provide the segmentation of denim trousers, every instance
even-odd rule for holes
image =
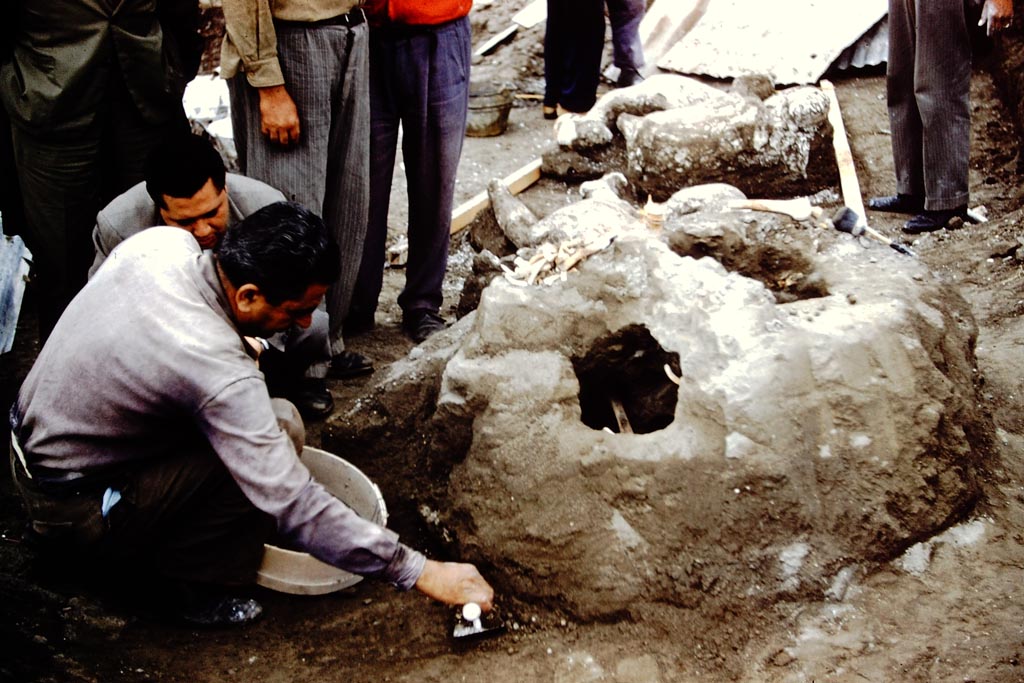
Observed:
[[[633,69],[638,70],[645,65],[642,44],[639,34],[639,26],[645,14],[646,4],[645,0],[606,0],[609,22],[612,30],[613,64],[620,69]]]

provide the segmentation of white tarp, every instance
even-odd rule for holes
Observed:
[[[656,0],[640,28],[645,50],[650,46],[648,61],[663,69],[688,74],[727,78],[748,74],[769,74],[778,85],[815,83],[842,52],[875,26],[887,13],[887,0]]]

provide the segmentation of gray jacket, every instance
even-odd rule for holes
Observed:
[[[217,272],[215,258],[183,230],[156,226],[127,240],[72,301],[54,329],[21,387],[12,415],[12,428],[24,451],[28,469],[62,474],[67,480],[136,467],[194,449],[213,450],[251,503],[277,520],[278,531],[294,545],[335,566],[362,575],[377,575],[405,589],[413,587],[423,568],[425,557],[400,543],[396,533],[361,518],[316,482],[296,455],[292,441],[279,427],[262,373],[247,354]]]
[[[93,233],[93,241],[96,253],[94,262],[89,272],[90,279],[113,249],[127,238],[149,227],[163,224],[163,220],[155,204],[149,195],[144,182],[136,185],[114,199],[97,216],[97,221]],[[262,207],[286,199],[281,192],[262,182],[240,175],[228,173],[225,182],[228,194],[229,210],[228,226],[231,226]]]

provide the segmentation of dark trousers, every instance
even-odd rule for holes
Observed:
[[[887,67],[887,99],[892,135],[893,156],[899,193],[923,196],[927,210],[953,210],[969,202],[968,173],[970,141],[970,114],[969,93],[971,73],[971,46],[964,0],[889,0],[889,59]]]
[[[639,26],[645,14],[646,6],[645,0],[606,0],[609,21],[612,32],[613,56],[613,64],[622,70],[629,69],[639,70],[645,64],[642,45],[639,34]]]
[[[132,466],[79,485],[47,485],[38,475],[29,479],[12,448],[11,463],[14,480],[27,510],[33,535],[43,550],[76,566],[113,573],[133,572],[159,579],[209,584],[234,585],[252,583],[262,559],[264,542],[272,537],[275,527],[274,519],[251,504],[217,456],[207,447],[198,447],[180,455]],[[275,409],[283,426],[297,444],[302,442],[301,421],[291,404],[275,399]],[[121,499],[102,515],[104,492],[109,488],[119,492]]]
[[[93,122],[78,131],[53,136],[31,133],[14,125],[12,133],[13,152],[22,194],[26,225],[24,237],[33,255],[33,282],[39,306],[41,336],[45,340],[66,306],[86,281],[95,253],[91,237],[98,211],[116,196],[143,179],[144,164],[150,150],[173,129],[186,130],[183,110],[169,112],[167,122],[155,123],[143,119],[126,89],[121,85],[113,89],[104,109]]]
[[[547,19],[544,42],[545,105],[551,107],[559,105],[572,112],[586,112],[594,105],[600,76],[600,66],[604,43],[605,24],[604,17],[604,0],[547,0]]]
[[[370,73],[371,153],[369,225],[352,307],[352,318],[360,320],[372,319],[382,287],[388,212],[400,125],[403,157],[408,190],[408,257],[405,287],[397,299],[405,317],[417,311],[438,311],[442,303],[442,288],[447,262],[456,173],[462,149],[468,111],[471,35],[468,17],[434,27],[405,27],[409,30],[372,28],[370,38]]]

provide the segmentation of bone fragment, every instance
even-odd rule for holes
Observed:
[[[675,375],[671,368],[668,364],[664,364],[663,369],[669,380],[675,384],[680,386],[681,377]]]
[[[621,401],[613,397],[610,402],[618,424],[619,432],[623,434],[630,433],[634,433]]]
[[[551,284],[560,280],[565,282],[568,272],[588,257],[607,248],[615,240],[615,235],[604,235],[586,244],[581,238],[564,241],[557,246],[549,242],[542,243],[535,250],[523,249],[513,261],[514,269],[503,263],[501,267],[505,278],[517,286],[525,286],[535,284]]]

